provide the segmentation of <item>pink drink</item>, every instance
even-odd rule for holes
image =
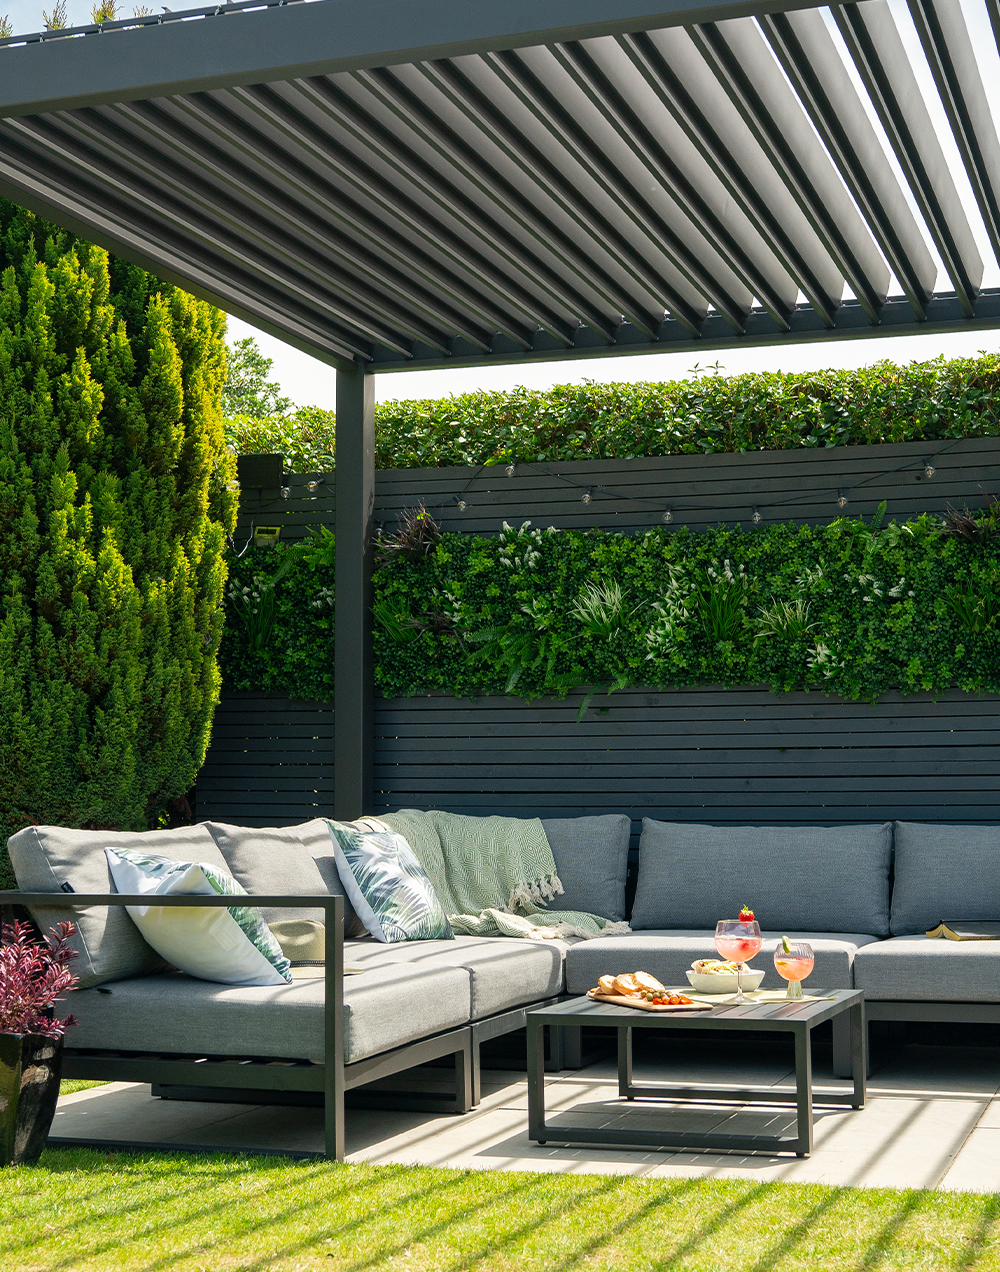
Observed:
[[[814,957],[800,957],[789,955],[782,955],[779,950],[774,957],[775,968],[779,975],[787,981],[797,982],[806,978],[812,973],[814,965]]]
[[[723,960],[744,963],[751,959],[759,953],[762,943],[761,936],[717,935],[715,941],[717,951]]]

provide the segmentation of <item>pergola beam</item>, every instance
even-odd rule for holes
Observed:
[[[445,0],[387,0],[360,6],[353,0],[325,0],[321,3],[272,5],[250,11],[224,7],[197,21],[196,38],[191,39],[190,23],[156,18],[128,19],[100,25],[114,39],[70,39],[43,34],[4,65],[0,82],[0,117],[180,94],[546,44],[555,39],[579,39],[816,6],[816,0],[733,0],[711,4],[689,0],[621,0],[610,7],[606,0],[507,0],[502,4],[456,5]]]

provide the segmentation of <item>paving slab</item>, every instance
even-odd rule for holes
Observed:
[[[780,1107],[618,1100],[615,1061],[603,1058],[582,1070],[546,1075],[546,1106],[553,1137],[543,1146],[527,1139],[527,1086],[523,1071],[485,1071],[481,1106],[467,1115],[353,1108],[346,1111],[347,1160],[505,1170],[724,1178],[1000,1192],[1000,1099],[995,1051],[987,1049],[905,1047],[887,1056],[871,1081],[866,1109],[816,1108],[814,1154],[808,1159],[737,1153],[696,1153],[661,1149],[558,1144],[558,1124],[647,1128],[669,1125],[686,1130],[776,1134],[794,1127],[794,1110]],[[70,1137],[256,1150],[322,1151],[323,1144],[322,1109],[154,1100],[149,1087],[116,1082],[60,1099],[53,1134]],[[644,1056],[636,1068],[641,1079],[700,1084],[743,1083],[791,1091],[791,1072],[781,1049],[754,1049],[739,1055],[679,1045],[661,1065]],[[821,1057],[816,1066],[816,1087],[846,1090]]]

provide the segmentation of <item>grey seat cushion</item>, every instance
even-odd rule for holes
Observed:
[[[751,905],[763,930],[889,934],[889,873],[892,845],[891,823],[830,827],[725,827],[657,822],[647,818],[643,820],[637,888],[632,917],[632,930],[714,928],[719,919],[736,917],[744,903]]]
[[[67,1005],[80,1022],[66,1042],[79,1049],[160,1051],[196,1055],[266,1057],[322,1061],[324,1056],[324,979],[298,980],[284,986],[234,987],[196,980],[179,973],[128,980],[109,987],[110,992],[93,989],[69,994]],[[469,974],[462,968],[387,965],[344,979],[345,1063],[350,1063],[424,1037],[468,1024],[470,1011]]]
[[[32,918],[45,932],[60,921],[73,921],[79,930],[73,942],[80,955],[74,966],[83,987],[146,974],[164,967],[163,961],[143,938],[123,907],[92,907],[75,912],[68,907],[62,885],[67,882],[75,893],[117,893],[105,855],[105,847],[133,849],[187,861],[203,861],[226,870],[227,864],[210,833],[201,825],[168,830],[144,832],[88,831],[49,826],[31,826],[14,834],[7,843],[19,889],[26,891],[54,892],[59,898],[52,907],[31,907]]]
[[[855,984],[869,999],[878,1000],[997,1002],[1000,998],[1000,942],[986,941],[955,942],[945,939],[930,939],[922,935],[894,937],[861,950],[855,960]]]
[[[573,945],[566,953],[566,989],[571,994],[585,993],[596,984],[600,975],[645,970],[669,986],[687,987],[686,972],[697,958],[718,958],[712,932],[703,930],[634,932],[631,936],[602,938]],[[853,988],[852,966],[859,949],[879,941],[872,935],[800,931],[787,931],[789,937],[807,940],[813,946],[815,957],[814,972],[806,983],[806,993],[813,985],[824,989]],[[773,969],[773,953],[782,933],[766,932],[762,951],[748,966],[766,971],[761,988],[784,988],[786,984]]]
[[[294,827],[270,828],[247,828],[209,821],[204,824],[214,839],[235,879],[252,895],[275,894],[323,895],[330,893],[311,851]],[[283,907],[266,907],[261,910],[267,923],[295,919],[310,919],[317,922],[324,922],[324,911],[318,908],[298,909]]]
[[[895,871],[892,901],[891,930],[894,935],[925,933],[943,921],[1000,921],[1000,826],[978,825],[944,825],[896,822]]]
[[[563,986],[563,958],[569,942],[459,936],[451,940],[400,942],[387,945],[370,940],[348,942],[345,946],[345,963],[370,968],[404,964],[416,968],[439,966],[462,968],[470,977],[471,1019],[477,1020],[521,1005],[559,995]]]
[[[552,902],[553,908],[593,913],[617,922],[626,918],[625,894],[631,819],[623,813],[573,818],[542,819],[543,824],[565,893]]]

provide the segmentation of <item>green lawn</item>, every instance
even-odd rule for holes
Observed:
[[[828,1272],[1000,1269],[1000,1196],[796,1186],[737,1181],[646,1180],[621,1177],[458,1171],[420,1167],[373,1167],[226,1157],[116,1154],[69,1150],[47,1152],[40,1167],[10,1170],[0,1175],[0,1270],[15,1272],[57,1269],[129,1270],[321,1269],[325,1272],[473,1272],[569,1272],[570,1268],[629,1272],[816,1269]]]
[[[65,1096],[79,1091],[108,1084],[104,1081],[82,1080],[75,1080],[63,1079],[60,1084],[60,1096]]]

